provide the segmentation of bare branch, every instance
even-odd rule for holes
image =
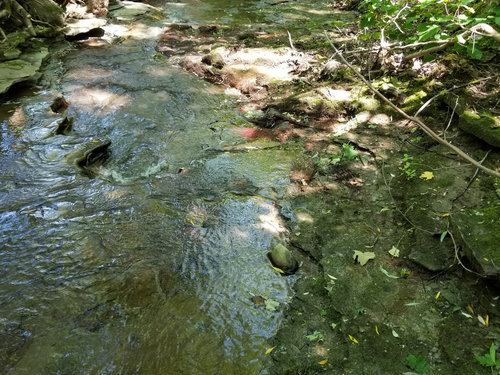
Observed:
[[[428,135],[439,143],[452,150],[457,155],[464,160],[478,168],[489,175],[500,178],[500,172],[487,168],[460,149],[440,137],[431,129],[427,125],[417,118],[409,115],[394,104],[369,83],[362,74],[357,71],[344,57],[338,49],[333,44],[326,31],[324,31],[326,37],[330,45],[335,51],[345,65],[367,85],[372,92],[373,92],[387,104],[403,117],[415,123]]]

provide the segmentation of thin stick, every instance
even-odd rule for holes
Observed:
[[[462,192],[462,193],[457,196],[453,199],[452,204],[453,204],[460,198],[465,194],[475,180],[479,172],[479,169],[476,169],[475,172],[469,181],[466,187]],[[483,163],[486,159],[491,151],[492,150],[488,150],[483,158],[480,162],[481,163]]]
[[[397,204],[395,199],[392,194],[392,190],[390,186],[391,181],[388,182],[386,177],[385,174],[385,164],[383,163],[381,170],[384,183],[387,189],[391,199],[396,209],[403,218],[413,227],[418,230],[428,233],[432,235],[437,234],[436,232],[433,232],[426,229],[418,226],[413,223],[399,207]],[[392,181],[392,176],[391,179]]]
[[[398,113],[407,119],[417,124],[422,130],[439,143],[447,147],[464,160],[478,168],[489,175],[500,178],[500,173],[484,166],[472,158],[460,149],[440,137],[431,129],[419,119],[409,115],[394,104],[376,89],[365,79],[363,75],[356,70],[343,56],[340,52],[333,44],[325,30],[325,35],[329,43],[343,62],[344,64],[348,66],[350,70],[362,80],[370,89],[373,92]]]
[[[289,31],[287,30],[288,35],[289,39],[289,43],[292,50],[295,50],[295,48],[293,44],[291,35]]]
[[[446,139],[446,133],[448,129],[451,125],[453,118],[453,117],[455,114],[456,107],[458,106],[458,100],[459,98],[457,96],[456,102],[452,110],[452,112],[448,123],[445,129],[444,130],[443,135],[443,139]]]
[[[449,234],[454,246],[455,254],[455,258],[461,267],[465,270],[478,276],[483,278],[486,277],[486,276],[476,272],[470,269],[464,265],[460,259],[458,252],[458,247],[455,240],[453,235],[451,231],[448,231],[448,235]]]

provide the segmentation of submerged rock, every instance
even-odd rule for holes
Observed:
[[[68,154],[66,157],[69,163],[73,164],[87,173],[93,174],[90,168],[101,165],[109,156],[109,151],[108,149],[111,144],[111,140],[106,140],[104,141],[97,141],[88,143],[83,145],[78,149]]]
[[[289,275],[295,273],[299,266],[297,261],[290,250],[284,246],[278,243],[274,248],[268,255],[273,265],[274,266],[284,271],[285,275]]]
[[[67,135],[71,133],[73,129],[73,127],[74,119],[70,117],[64,117],[63,119],[58,121],[54,129],[51,133],[53,135]]]
[[[70,103],[62,96],[59,96],[55,98],[50,107],[53,112],[58,113],[62,113],[66,110]]]

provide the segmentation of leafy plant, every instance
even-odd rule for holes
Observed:
[[[359,7],[364,13],[361,18],[361,28],[379,28],[378,32],[370,34],[377,38],[403,41],[406,44],[432,42],[442,42],[447,46],[454,45],[455,49],[468,54],[472,59],[481,59],[483,49],[493,45],[494,41],[490,38],[480,38],[478,33],[470,30],[477,24],[500,25],[500,6],[493,2],[488,3],[478,0],[459,0],[455,1],[431,0],[408,1],[396,0],[363,0]]]
[[[342,162],[346,162],[355,160],[358,157],[359,153],[352,145],[345,143],[344,142],[342,146],[343,150],[341,155],[334,155],[327,157],[322,157],[316,160],[316,165],[320,171],[326,172],[330,166],[336,165]]]
[[[401,159],[402,165],[399,169],[404,172],[408,180],[412,179],[416,177],[416,170],[413,165],[412,163],[413,157],[409,156],[408,154],[404,154],[404,157]]]
[[[402,268],[400,272],[401,277],[404,278],[408,278],[406,277],[410,276],[410,271],[405,268]]]
[[[477,361],[482,365],[484,366],[491,367],[493,373],[493,368],[498,367],[500,367],[500,360],[496,360],[496,349],[494,343],[492,343],[490,347],[489,352],[482,356],[476,356]]]
[[[412,354],[411,354],[407,356],[407,366],[414,371],[419,374],[427,374],[430,372],[430,368],[425,357],[421,356],[416,356]]]
[[[306,336],[307,339],[311,341],[322,341],[324,338],[323,334],[319,331],[315,330],[312,334]]]

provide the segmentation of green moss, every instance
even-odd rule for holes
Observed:
[[[459,123],[459,127],[463,130],[475,136],[496,147],[500,147],[500,119],[484,112],[480,115],[470,110],[465,110],[460,117]]]
[[[421,90],[414,93],[407,97],[407,98],[403,104],[402,109],[409,112],[414,112],[418,110],[424,103],[423,98],[427,97],[427,93],[425,91]]]

